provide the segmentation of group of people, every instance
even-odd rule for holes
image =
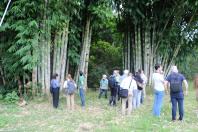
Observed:
[[[105,95],[105,98],[107,98],[107,92],[110,87],[110,91],[109,106],[116,106],[117,101],[121,101],[121,110],[123,115],[131,114],[132,110],[138,108],[143,103],[146,96],[146,90],[145,90],[147,82],[147,78],[143,71],[144,70],[139,69],[134,75],[127,70],[124,70],[122,75],[119,74],[119,70],[114,70],[112,75],[108,78],[107,75],[103,75],[100,81],[100,90],[98,98],[100,99],[103,94]],[[155,117],[160,117],[161,109],[163,105],[164,96],[165,92],[170,92],[170,97],[172,105],[172,121],[176,121],[176,116],[177,106],[178,104],[179,110],[179,121],[183,120],[184,112],[184,100],[183,83],[185,87],[185,94],[188,95],[188,84],[185,78],[182,74],[178,72],[177,66],[172,66],[170,73],[165,79],[161,64],[155,64],[155,71],[152,76],[152,85],[154,93],[154,99],[153,108],[152,112]],[[74,110],[74,95],[78,86],[79,90],[79,93],[81,101],[81,105],[84,109],[85,105],[85,88],[84,86],[85,80],[83,72],[79,72],[78,84],[75,83],[70,74],[67,75],[66,80],[63,85],[67,99],[67,108]],[[52,77],[50,91],[53,98],[53,104],[54,108],[58,108],[59,98],[59,93],[60,85],[58,79],[57,80],[58,75],[56,74]],[[198,81],[195,81],[196,87],[198,82]]]
[[[188,93],[188,84],[185,78],[182,74],[178,72],[177,66],[172,66],[171,71],[171,72],[165,79],[164,77],[162,67],[162,66],[158,64],[156,65],[155,66],[155,70],[156,70],[152,77],[153,80],[154,96],[153,115],[159,117],[161,112],[161,110],[163,103],[163,98],[166,90],[167,93],[170,92],[170,96],[172,107],[172,121],[176,121],[176,116],[177,106],[178,104],[179,110],[179,116],[178,120],[182,121],[183,120],[184,112],[184,100],[183,83],[185,87],[185,95],[189,94]]]
[[[143,70],[139,70],[134,75],[127,70],[124,70],[123,74],[121,77],[118,70],[114,70],[113,75],[112,75],[107,79],[107,75],[103,75],[103,76],[100,82],[100,88],[99,99],[104,92],[107,99],[107,90],[109,86],[111,94],[110,98],[109,103],[112,106],[116,106],[116,100],[120,100],[121,97],[121,109],[123,115],[132,113],[132,108],[135,109],[139,107],[143,102],[145,97],[146,97],[146,90],[145,90],[147,82],[147,78],[144,74]],[[182,74],[178,72],[177,66],[172,66],[170,74],[165,78],[164,75],[162,66],[160,64],[156,64],[154,68],[155,68],[155,71],[152,76],[152,86],[154,93],[154,100],[152,112],[154,116],[159,117],[160,117],[161,110],[163,105],[164,95],[166,91],[166,93],[170,92],[170,98],[172,106],[172,121],[176,121],[176,118],[177,104],[179,108],[179,116],[178,120],[182,121],[183,120],[184,112],[184,100],[183,83],[185,87],[185,95],[189,94],[188,93],[188,84],[185,78]],[[197,86],[198,88],[198,77],[196,81],[195,79],[195,86]]]
[[[82,71],[79,72],[78,84],[77,85],[70,74],[68,74],[65,81],[63,85],[64,91],[66,96],[67,104],[68,109],[74,110],[74,106],[75,104],[74,100],[75,92],[78,86],[79,90],[79,93],[81,101],[81,105],[84,109],[85,105],[85,90],[86,90],[84,86],[85,80],[84,76]],[[56,108],[58,107],[59,103],[59,98],[60,84],[58,80],[58,74],[54,74],[52,77],[52,79],[50,85],[50,91],[52,95],[53,103],[53,107]]]
[[[124,69],[122,77],[119,73],[119,70],[114,70],[112,75],[109,78],[105,75],[104,74],[100,82],[100,89],[99,98],[101,98],[101,96],[104,92],[106,99],[107,97],[107,91],[109,86],[111,94],[109,101],[109,105],[112,106],[116,106],[117,99],[119,101],[121,98],[122,106],[122,114],[125,115],[126,111],[126,104],[128,108],[127,114],[131,113],[132,109],[132,107],[135,109],[139,107],[142,102],[143,104],[144,98],[146,95],[146,91],[145,89],[147,81],[147,77],[144,74],[143,70],[138,70],[138,73],[137,71],[133,77],[133,74],[128,72],[130,71],[129,70],[125,70]],[[127,90],[127,97],[123,97],[121,93],[122,93],[123,90]]]
[[[105,96],[106,99],[107,97],[107,91],[109,86],[111,95],[109,101],[109,105],[112,106],[116,106],[117,99],[119,101],[121,98],[122,106],[122,113],[125,114],[126,108],[126,103],[128,107],[128,112],[126,113],[131,113],[132,109],[132,105],[134,109],[135,109],[139,107],[141,103],[143,103],[145,95],[146,97],[146,92],[145,87],[147,82],[147,78],[144,74],[143,70],[138,70],[138,73],[137,71],[133,77],[133,74],[128,72],[130,71],[129,70],[125,70],[124,69],[122,77],[119,73],[119,70],[114,70],[112,75],[109,78],[105,75],[104,74],[100,82],[100,87],[99,98],[101,98],[101,96],[104,92]],[[123,91],[123,89],[128,90],[128,97],[123,98],[121,94],[121,91]]]

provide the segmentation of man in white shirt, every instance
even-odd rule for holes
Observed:
[[[137,89],[137,86],[136,81],[132,78],[133,77],[128,75],[128,77],[124,78],[120,85],[121,89],[128,89],[128,97],[126,98],[122,98],[122,115],[125,115],[126,111],[126,103],[128,99],[128,109],[127,114],[130,114],[132,110],[132,97],[133,89]]]
[[[160,115],[161,109],[163,102],[164,93],[165,87],[164,88],[165,82],[165,80],[163,75],[162,66],[158,64],[155,65],[155,70],[156,70],[154,74],[153,72],[152,80],[154,91],[154,100],[153,111],[153,115],[159,117]]]

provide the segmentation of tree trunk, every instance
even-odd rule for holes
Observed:
[[[6,83],[5,77],[4,74],[3,69],[0,65],[0,73],[3,83],[4,86]]]
[[[79,70],[85,73],[85,80],[87,80],[86,77],[87,79],[86,67],[85,69],[86,61],[87,57],[89,53],[90,47],[89,45],[91,37],[91,25],[90,27],[91,23],[90,25],[91,21],[91,17],[90,14],[88,14],[86,20],[85,27],[83,31],[82,40],[82,49],[80,58],[80,62],[78,70]],[[86,87],[87,82],[85,82],[85,86],[84,86],[86,89],[87,85]],[[78,82],[78,77],[79,73],[77,73],[77,80]]]

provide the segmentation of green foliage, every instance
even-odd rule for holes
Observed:
[[[14,91],[11,93],[7,93],[4,99],[6,103],[11,104],[12,104],[16,103],[19,99],[19,98],[16,92]]]
[[[3,95],[1,93],[0,95],[0,100],[4,99],[3,98]]]
[[[117,47],[107,42],[103,41],[98,41],[92,45],[91,48],[89,66],[89,73],[88,78],[89,82],[88,83],[89,87],[96,88],[98,88],[99,82],[103,74],[104,74],[108,75],[112,73],[113,69],[116,67],[122,68],[122,52],[121,47]]]

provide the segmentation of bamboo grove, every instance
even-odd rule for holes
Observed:
[[[92,37],[97,31],[98,27],[105,25],[106,20],[114,18],[116,19],[117,30],[122,38],[122,51],[123,63],[121,69],[129,69],[134,72],[141,67],[149,78],[153,71],[153,65],[160,62],[164,67],[165,74],[167,74],[172,64],[181,62],[186,55],[193,52],[193,49],[197,46],[195,42],[197,39],[197,30],[198,0],[43,0],[36,0],[32,1],[24,0],[16,0],[11,2],[9,9],[4,22],[0,28],[0,72],[2,83],[7,85],[16,80],[18,85],[24,84],[26,78],[30,79],[33,88],[41,87],[43,93],[49,95],[50,79],[53,73],[58,73],[60,82],[62,84],[68,72],[72,72],[76,79],[80,70],[85,73],[85,78],[88,79],[88,72],[91,44],[98,39]],[[0,1],[0,15],[2,15],[8,1]]]

